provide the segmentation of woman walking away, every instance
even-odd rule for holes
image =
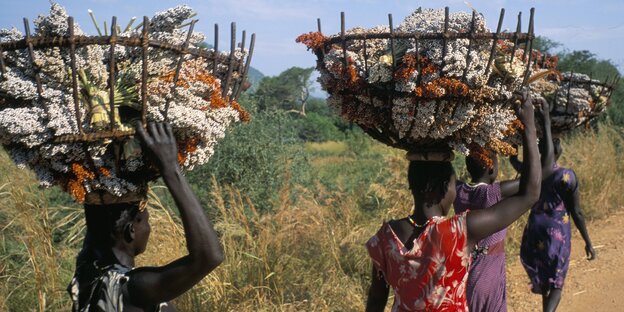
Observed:
[[[544,137],[540,142],[540,148],[543,170],[545,177],[541,186],[541,194],[539,200],[532,208],[524,232],[521,245],[521,261],[530,279],[531,291],[537,294],[542,294],[543,302],[543,311],[555,311],[559,303],[565,278],[568,271],[571,245],[571,229],[569,218],[571,216],[586,244],[585,249],[588,259],[595,259],[595,253],[585,225],[585,221],[579,204],[579,185],[574,171],[567,168],[560,167],[555,163],[561,154],[561,147],[558,139],[555,144],[552,138],[548,103],[544,103],[544,123]]]
[[[136,256],[145,250],[150,233],[149,214],[145,207],[145,193],[139,194],[135,198],[120,202],[113,202],[112,196],[104,194],[99,198],[96,193],[89,193],[85,208],[87,231],[82,250],[78,257],[75,275],[69,288],[73,303],[72,311],[80,312],[155,311],[176,311],[173,307],[166,303],[187,291],[223,261],[223,254],[215,231],[178,166],[176,142],[170,125],[150,123],[147,133],[141,125],[137,125],[137,132],[144,144],[144,150],[152,156],[153,160],[178,207],[185,232],[188,254],[162,267],[146,267],[134,268]]]
[[[404,219],[394,220],[384,223],[379,231],[367,243],[368,251],[373,263],[372,282],[368,293],[367,311],[383,311],[387,301],[390,286],[394,289],[395,297],[393,311],[468,311],[465,289],[470,259],[468,246],[473,246],[482,239],[503,229],[516,220],[538,200],[541,175],[536,140],[533,106],[529,95],[526,91],[521,94],[522,102],[517,111],[518,116],[525,126],[523,131],[524,155],[526,162],[520,182],[519,192],[488,208],[464,213],[448,218],[446,216],[455,198],[455,175],[452,165],[449,161],[411,161],[408,170],[408,180],[414,200],[414,213]]]
[[[506,228],[485,238],[477,243],[472,250],[471,257],[471,264],[467,284],[467,299],[470,311],[478,312],[483,311],[507,311],[506,294],[506,269],[505,264],[506,260],[505,249]],[[479,147],[473,147],[466,159],[466,167],[471,177],[471,182],[457,182],[457,195],[453,206],[456,214],[460,214],[466,211],[483,209],[492,206],[501,200],[518,192],[519,188],[519,179],[497,182],[495,181],[498,174],[498,161],[495,153]],[[481,159],[491,159],[492,163],[486,164]],[[517,157],[511,157],[512,163],[516,163]],[[548,173],[542,172],[542,178]]]
[[[506,279],[504,242],[506,237],[506,228],[505,228],[481,240],[472,248],[471,257],[471,263],[467,283],[467,299],[469,310],[477,312],[482,311],[507,311],[506,294]],[[514,180],[498,182],[495,181],[498,174],[498,160],[495,153],[476,147],[470,150],[470,154],[466,159],[466,167],[472,178],[471,182],[458,182],[456,188],[457,195],[453,206],[456,214],[484,209],[494,205],[503,199],[517,193],[519,185],[519,180]],[[484,155],[488,159],[492,159],[492,163],[488,165],[480,162]]]

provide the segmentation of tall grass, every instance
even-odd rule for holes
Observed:
[[[217,184],[214,180],[206,210],[220,234],[226,261],[192,290],[174,301],[179,311],[360,311],[364,309],[370,272],[370,262],[363,245],[386,219],[403,217],[411,210],[412,202],[406,183],[406,162],[401,152],[387,149],[379,160],[383,165],[367,171],[376,175],[368,185],[356,184],[354,191],[331,191],[322,183],[305,186],[284,183],[271,213],[259,213],[253,203],[235,188]],[[51,207],[40,190],[33,188],[34,178],[15,168],[3,155],[0,159],[0,204],[0,249],[0,310],[17,311],[29,310],[64,311],[69,310],[69,299],[64,290],[71,277],[74,259],[82,237],[83,224],[81,207]],[[624,144],[621,130],[604,126],[599,132],[578,134],[563,140],[564,154],[560,164],[574,169],[580,180],[583,210],[589,218],[601,218],[624,205],[624,199],[619,190],[624,181],[623,162],[617,158]],[[170,202],[165,188],[155,186],[150,195],[150,220],[153,230],[146,253],[139,257],[138,265],[162,265],[186,254],[183,230],[176,211],[162,203]],[[328,176],[334,170],[337,180],[341,176],[355,179],[363,164],[358,162],[358,155],[332,145],[315,145],[312,169]],[[509,231],[509,251],[515,254],[523,226],[520,220]],[[515,175],[503,160],[501,176],[511,179]],[[327,157],[338,157],[343,160],[339,167],[327,162]],[[465,175],[464,169],[458,167],[458,174]],[[460,166],[462,162],[459,158],[455,165]]]
[[[67,249],[55,242],[53,233],[57,224],[54,222],[58,209],[51,209],[45,200],[45,196],[40,191],[32,188],[34,178],[28,174],[14,170],[8,171],[2,170],[2,177],[3,183],[0,189],[0,248],[1,252],[0,263],[0,280],[2,284],[0,288],[0,308],[11,311],[22,311],[26,308],[32,311],[47,311],[61,309],[68,302],[62,278],[68,266],[64,265],[74,252],[66,253]],[[8,164],[6,156],[2,155],[2,163]]]

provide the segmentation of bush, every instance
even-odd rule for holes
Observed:
[[[305,173],[305,164],[303,160],[303,146],[288,144],[294,140],[292,131],[285,126],[289,117],[282,112],[274,110],[266,110],[252,113],[253,118],[248,124],[238,125],[224,139],[219,142],[211,159],[206,166],[196,169],[188,174],[189,182],[195,186],[195,190],[202,201],[206,202],[212,189],[209,182],[214,176],[219,184],[233,186],[252,201],[260,211],[270,211],[277,197],[278,192],[289,180],[297,181],[300,175]],[[293,178],[288,180],[284,177],[288,172],[292,172]]]

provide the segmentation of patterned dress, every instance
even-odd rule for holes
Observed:
[[[124,302],[122,286],[130,280],[128,274],[132,269],[118,264],[114,264],[103,269],[102,275],[92,282],[88,301],[85,306],[80,307],[79,302],[79,296],[80,288],[77,276],[73,278],[68,288],[72,301],[72,312],[124,312]],[[159,312],[168,305],[162,302],[160,305],[145,311]]]
[[[506,228],[479,241],[472,251],[472,259],[467,284],[467,299],[470,311],[478,312],[483,311],[489,311],[496,312],[507,311],[506,296],[506,279],[504,243],[506,235]],[[457,214],[472,210],[484,209],[493,205],[502,199],[500,186],[498,182],[491,184],[480,183],[476,185],[458,182],[456,186],[457,194],[454,204],[454,209]]]
[[[467,234],[465,213],[449,218],[437,217],[432,219],[420,235],[414,241],[414,247],[408,251],[387,222],[380,229],[366,244],[370,256],[376,269],[382,274],[386,282],[394,289],[395,299],[392,311],[467,311],[465,286],[470,259],[467,248]]]
[[[540,294],[542,287],[562,288],[568,270],[571,245],[571,228],[568,214],[562,198],[576,191],[577,183],[575,173],[570,169],[559,167],[555,165],[553,174],[542,182],[540,199],[532,208],[524,232],[521,245],[521,261],[530,279],[531,291]]]

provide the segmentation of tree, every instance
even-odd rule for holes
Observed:
[[[261,80],[254,95],[255,100],[259,105],[259,110],[265,110],[271,108],[275,108],[291,112],[295,112],[305,116],[305,110],[310,94],[312,84],[310,78],[314,69],[310,68],[291,67],[276,77],[266,77]]]
[[[558,48],[562,47],[562,44],[558,42],[542,36],[539,36],[534,39],[533,43],[532,48],[548,54],[554,54],[555,52],[554,50]]]

